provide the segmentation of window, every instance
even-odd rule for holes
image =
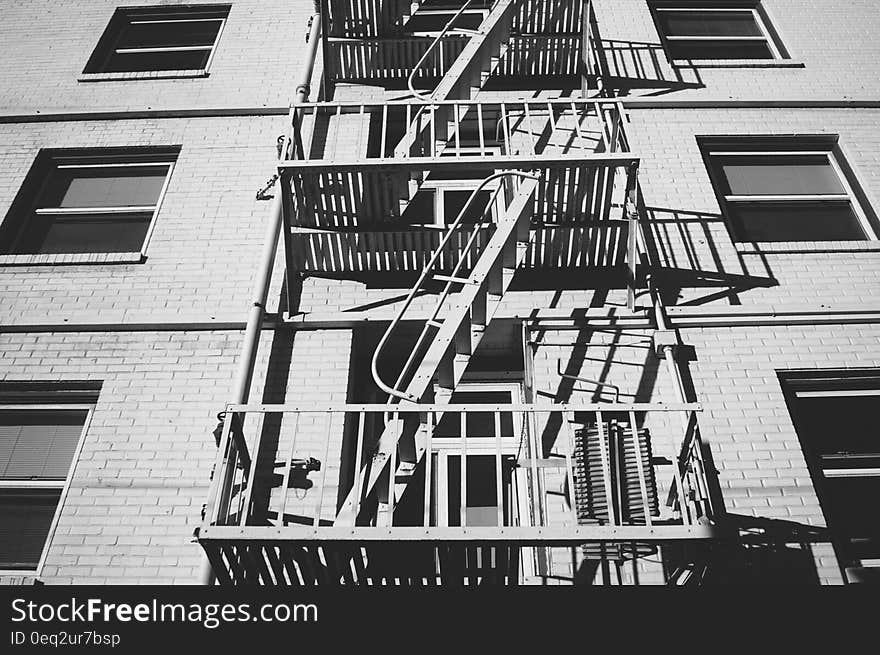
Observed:
[[[443,228],[451,225],[463,210],[474,189],[479,185],[479,180],[472,181],[433,179],[428,178],[424,183],[406,210],[406,219],[412,225],[433,225]],[[493,216],[497,211],[497,206],[489,207],[498,185],[490,183],[474,198],[463,218],[462,225],[474,225],[483,220],[488,227],[493,221]]]
[[[491,412],[471,412],[466,415],[465,426],[467,440],[465,466],[465,479],[462,485],[462,451],[460,414],[446,413],[438,423],[432,441],[432,495],[431,520],[433,525],[447,526],[480,526],[526,525],[528,518],[520,515],[520,509],[529,505],[519,503],[519,495],[524,492],[525,480],[521,470],[516,472],[515,460],[519,450],[522,431],[521,416],[515,413],[503,413],[499,416],[497,441],[494,416]],[[496,404],[501,405],[519,402],[522,396],[521,385],[513,383],[487,383],[462,382],[452,394],[449,402],[455,404]],[[466,490],[463,503],[461,489]]]
[[[105,73],[194,70],[205,71],[208,67],[229,10],[229,5],[204,5],[206,6],[162,7],[133,9],[127,8],[117,9],[86,66],[83,73]]]
[[[23,394],[19,402],[10,402],[8,394],[0,393],[0,570],[32,571],[37,569],[47,542],[76,452],[90,414],[91,404],[60,397],[56,394]],[[93,401],[93,393],[78,394]]]
[[[880,515],[875,506],[880,493],[880,440],[875,415],[880,402],[880,371],[850,371],[791,374],[782,375],[788,406],[809,465],[812,478],[842,563],[846,566],[880,566]]]
[[[426,178],[407,209],[405,217],[410,224],[424,224],[446,227],[452,224],[463,210],[473,191],[479,187],[483,180],[495,172],[489,169],[468,167],[466,157],[498,156],[501,152],[501,147],[487,139],[481,143],[474,139],[460,138],[440,153],[441,157],[462,157],[461,166],[453,170],[431,172]],[[482,221],[488,226],[496,219],[501,207],[500,180],[495,180],[488,183],[479,191],[463,217],[462,225],[473,225]]]
[[[787,58],[779,41],[771,31],[769,22],[759,2],[657,2],[652,4],[656,24],[669,54],[673,60],[777,59]]]
[[[406,31],[419,36],[437,36],[453,18],[461,7],[447,7],[427,8],[423,6],[410,17],[405,26]],[[488,13],[488,9],[478,9],[473,8],[463,11],[456,20],[448,34],[455,34],[457,30],[477,30],[480,26]]]
[[[124,150],[74,151],[43,151],[37,158],[24,186],[0,232],[0,252],[8,254],[109,253],[141,251],[144,246],[177,154],[177,149],[136,148]]]
[[[834,137],[701,139],[701,145],[718,199],[724,210],[736,240],[764,242],[785,241],[849,241],[873,238],[873,231],[863,206],[844,172],[844,160]]]

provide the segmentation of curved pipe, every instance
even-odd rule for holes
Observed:
[[[406,298],[402,307],[385,332],[374,352],[371,363],[371,372],[374,380],[379,388],[395,398],[417,402],[420,398],[402,392],[386,384],[378,373],[378,361],[389,338],[399,323],[433,267],[453,233],[458,228],[476,196],[490,181],[508,176],[537,180],[540,176],[519,171],[502,171],[489,176],[482,181],[472,192],[464,206],[438,245],[429,261],[425,266],[418,280]]]
[[[447,33],[463,12],[468,9],[473,0],[468,0],[461,8],[449,21],[440,33],[434,40],[413,68],[408,77],[407,82],[409,90],[414,97],[424,102],[429,102],[433,99],[415,90],[413,80],[415,75],[426,60],[428,56]]]

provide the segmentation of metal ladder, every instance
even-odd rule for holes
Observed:
[[[411,119],[406,133],[396,147],[394,153],[395,158],[422,156],[431,151],[440,152],[448,141],[463,114],[451,104],[433,104],[450,100],[470,100],[480,91],[499,64],[506,51],[514,14],[522,0],[497,0],[477,30],[462,30],[454,27],[457,20],[470,6],[474,0],[468,0],[434,39],[408,76],[407,84],[413,96],[427,103]],[[467,34],[472,37],[432,92],[426,95],[414,88],[414,77],[446,35],[454,33]],[[412,170],[406,196],[400,199],[401,213],[419,189],[424,179],[424,171]],[[453,118],[453,112],[459,112]]]

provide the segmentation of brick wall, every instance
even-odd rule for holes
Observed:
[[[731,287],[741,284],[751,288],[738,294],[738,302],[748,305],[773,304],[801,304],[816,307],[823,304],[858,304],[878,300],[880,252],[877,240],[859,242],[781,243],[766,245],[734,244],[724,221],[697,142],[696,136],[727,135],[837,135],[849,163],[856,170],[876,212],[880,188],[880,144],[874,127],[880,114],[872,109],[779,109],[649,109],[632,111],[628,132],[635,151],[641,155],[640,181],[659,252],[659,261],[669,268],[701,274],[708,280],[714,272],[732,276]],[[720,291],[716,288],[684,290],[680,301],[695,300]],[[718,302],[731,302],[726,296]]]
[[[302,53],[301,43],[306,31],[306,22],[313,9],[311,2],[289,2],[285,0],[236,0],[229,2],[231,8],[206,78],[91,82],[79,81],[82,71],[116,8],[127,6],[194,4],[223,4],[204,0],[151,3],[127,0],[93,0],[84,12],[82,3],[75,0],[14,0],[4,4],[0,41],[16,44],[15,57],[5,57],[0,67],[0,107],[4,112],[28,115],[47,112],[182,109],[222,107],[288,107],[300,72]]]
[[[880,27],[880,17],[872,0],[861,0],[840,4],[802,0],[762,0],[761,4],[767,12],[791,58],[757,68],[751,65],[701,65],[673,68],[660,40],[647,0],[598,0],[593,3],[604,50],[610,65],[610,74],[622,80],[611,82],[612,88],[621,84],[629,88],[626,94],[693,100],[726,100],[730,99],[771,100],[875,100],[878,94],[877,57],[880,50],[871,35]]]
[[[1,334],[2,370],[0,377],[4,382],[93,380],[103,384],[71,478],[70,489],[52,540],[41,579],[51,584],[82,583],[194,582],[201,550],[190,542],[207,490],[209,473],[215,452],[212,434],[217,414],[227,400],[242,333],[232,332],[141,332]]]
[[[204,330],[204,326],[244,323],[271,205],[253,198],[274,171],[276,136],[287,131],[286,111],[303,68],[300,47],[312,3],[234,1],[207,78],[90,82],[80,74],[115,8],[140,2],[94,2],[86,12],[79,2],[6,2],[0,36],[17,47],[0,65],[0,144],[0,216],[4,218],[40,148],[169,145],[181,148],[142,263],[53,265],[0,265],[0,379],[7,382],[94,380],[103,384],[40,579],[50,583],[196,583],[201,554],[191,537],[208,490],[208,475],[216,452],[211,434],[217,414],[230,399],[242,334],[238,329]],[[272,375],[272,393],[283,395],[289,371],[313,371],[312,363],[267,369],[268,357],[286,354],[268,331],[263,337],[252,398],[263,398],[263,375]],[[268,308],[275,312],[283,278],[279,259]],[[111,120],[73,120],[69,113],[118,112]],[[78,323],[108,325],[104,332],[73,331]],[[137,113],[166,110],[183,114],[160,118]],[[22,123],[16,116],[50,115]],[[155,325],[161,331],[140,331],[139,324]],[[198,115],[211,109],[216,116]]]
[[[207,322],[228,320],[243,321],[262,245],[271,202],[255,201],[255,194],[274,170],[275,137],[284,131],[285,117],[251,117],[243,118],[202,118],[39,123],[0,125],[0,138],[7,145],[0,154],[0,213],[9,221],[8,209],[40,148],[163,145],[182,145],[142,264],[46,266],[0,266],[0,293],[4,299],[0,319],[5,324],[100,322],[177,321]],[[273,308],[282,276],[276,274]]]
[[[49,583],[195,582],[201,551],[191,543],[215,451],[211,434],[217,413],[228,400],[242,333],[237,330],[129,331],[125,326],[143,322],[208,324],[244,320],[270,205],[253,197],[272,172],[275,137],[286,129],[284,116],[143,118],[133,115],[124,119],[0,124],[0,215],[5,214],[39,148],[180,144],[182,148],[143,264],[0,267],[0,322],[4,327],[102,322],[124,324],[114,332],[0,332],[2,381],[98,379],[103,386],[42,575]],[[665,265],[683,272],[679,303],[820,309],[825,305],[875,305],[878,300],[878,242],[753,250],[732,243],[694,137],[713,134],[837,134],[869,193],[880,196],[876,124],[880,111],[868,109],[632,109],[628,129],[633,148],[642,157],[641,182]],[[208,77],[200,79],[85,82],[77,78],[118,2],[95,2],[84,12],[79,2],[9,2],[4,7],[0,36],[19,45],[17,56],[0,63],[0,109],[4,114],[287,106],[299,71],[299,46],[311,3],[235,1]],[[775,373],[783,369],[880,366],[876,324],[761,328],[688,328],[682,342],[695,347],[696,359],[688,364],[703,411],[702,431],[718,466],[727,510],[742,517],[760,517],[822,527],[823,519]],[[880,27],[872,1],[858,0],[825,21],[826,4],[801,0],[763,0],[793,57],[789,65],[763,68],[700,68],[675,74],[661,55],[653,78],[630,92],[686,100],[865,100],[877,97],[876,44],[867,36]],[[345,402],[351,378],[352,330],[344,329],[263,335],[253,398],[271,402]],[[648,332],[590,331],[577,337],[595,348],[549,345],[538,347],[535,372],[544,403],[571,398],[556,374],[557,359],[573,374],[619,382],[627,400],[673,400],[668,379],[642,343]],[[388,320],[409,286],[311,276],[302,281],[298,311],[320,313],[359,309],[372,320]],[[603,280],[584,275],[546,288],[509,292],[501,316],[541,309],[577,310],[595,304],[620,307],[625,299],[618,288],[602,296]],[[642,51],[656,53],[660,41],[644,0],[596,1],[602,38],[646,44]],[[828,544],[809,546],[820,582],[840,583],[840,573]],[[352,152],[364,142],[347,124],[328,135],[335,153]],[[327,477],[336,480],[340,467],[342,427],[331,426]],[[316,421],[304,456],[325,458],[324,427]],[[345,98],[382,98],[377,88],[339,87]],[[554,554],[556,570],[569,577],[579,564],[563,552]],[[275,311],[282,278],[279,260],[270,295],[270,311]],[[641,581],[658,580],[658,566],[643,565]],[[708,279],[731,275],[729,284],[696,281],[700,272]],[[413,316],[427,311],[430,298],[415,303]],[[608,351],[616,340],[634,343]],[[658,420],[657,435],[669,426]],[[552,334],[571,339],[574,331]]]

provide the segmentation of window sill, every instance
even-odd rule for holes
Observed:
[[[7,585],[29,586],[38,584],[38,578],[36,569],[25,570],[17,569],[4,569],[0,571],[0,584]]]
[[[737,59],[715,60],[698,60],[676,59],[671,61],[674,67],[691,69],[702,68],[805,68],[805,62],[787,59]]]
[[[175,70],[153,71],[121,72],[93,73],[82,73],[78,78],[78,82],[124,81],[125,80],[145,80],[191,78],[205,78],[209,76],[208,71],[203,69],[195,69],[191,70]]]
[[[84,253],[62,254],[6,254],[0,255],[0,266],[18,266],[104,264],[141,264],[147,259],[141,252],[122,252],[120,253]]]
[[[773,253],[786,254],[815,253],[858,252],[880,252],[880,241],[872,240],[855,241],[771,242],[735,242],[735,248],[739,254],[749,255]]]

